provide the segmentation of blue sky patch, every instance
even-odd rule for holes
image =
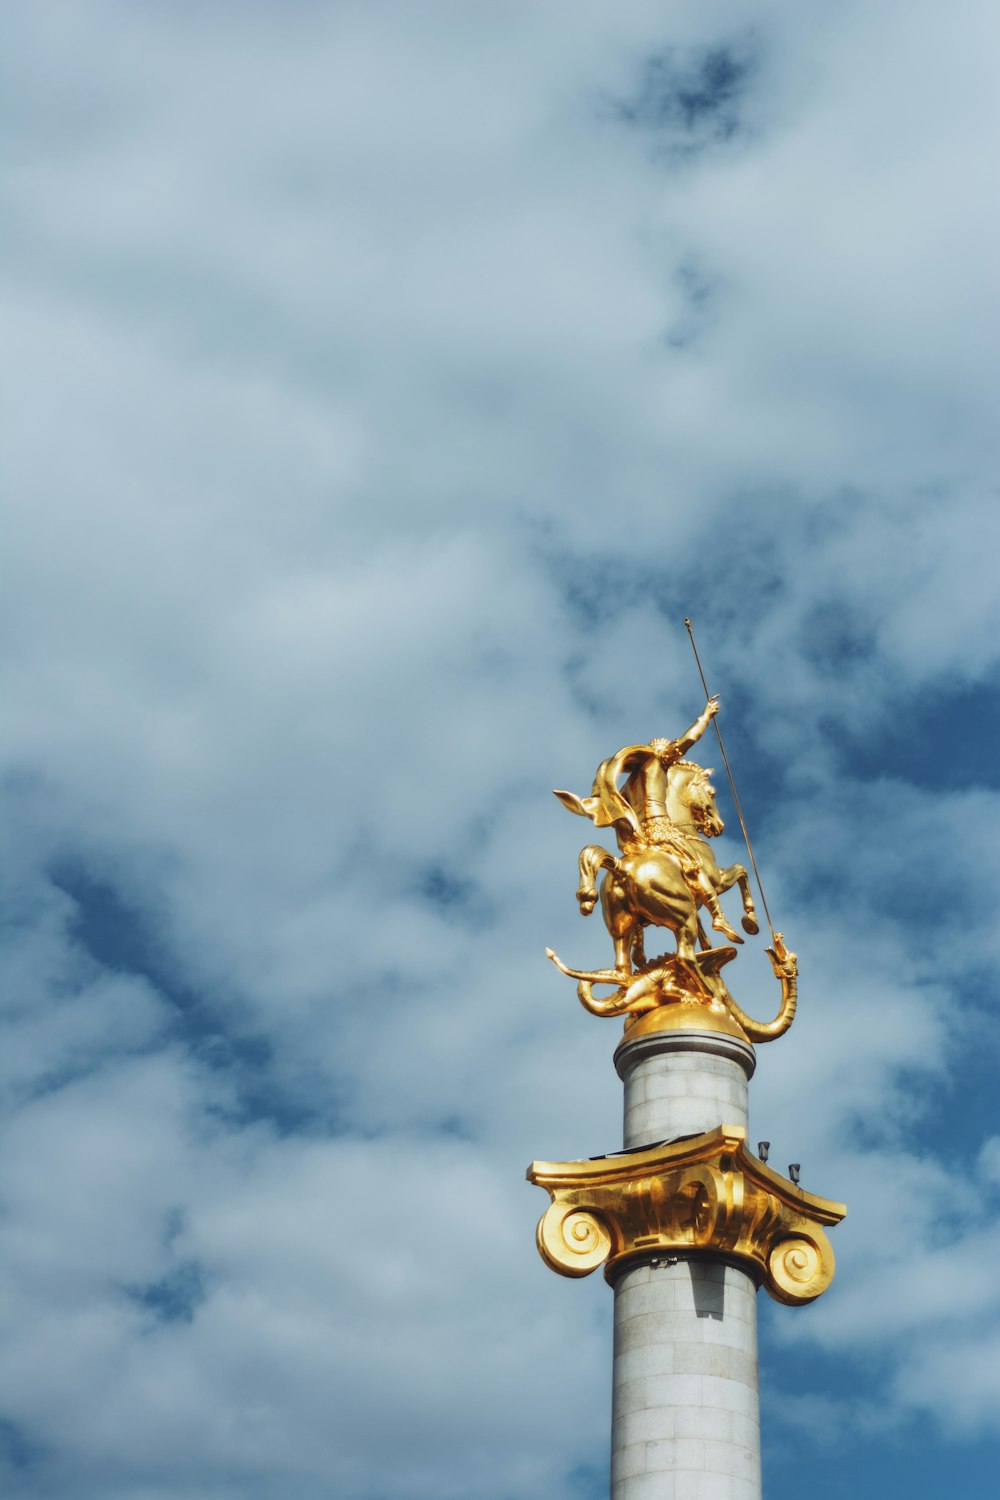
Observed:
[[[614,1152],[622,1139],[614,1028],[586,1015],[543,951],[602,966],[612,951],[600,916],[582,923],[573,895],[582,825],[558,810],[551,785],[585,792],[599,760],[629,742],[682,732],[703,704],[683,620],[691,614],[771,905],[802,960],[801,1031],[762,1055],[750,1100],[802,1154],[807,1180],[848,1203],[834,1284],[816,1313],[768,1307],[761,1317],[768,1500],[886,1492],[991,1494],[1000,1457],[1000,1291],[988,1252],[1000,1237],[1000,1135],[995,1106],[1000,630],[996,319],[1000,208],[990,193],[1000,112],[990,8],[876,5],[629,6],[177,5],[81,0],[69,7],[13,6],[7,19],[5,417],[4,731],[0,775],[11,918],[0,954],[3,1260],[9,1290],[0,1360],[7,1488],[17,1500],[428,1500],[534,1500],[593,1500],[607,1488],[611,1295],[599,1276],[563,1284],[538,1261],[528,1159]],[[758,936],[733,963],[732,991],[759,1015],[775,997]],[[727,860],[747,858],[712,731],[692,757],[715,768]],[[921,1212],[902,1219],[896,1195],[915,1184]]]
[[[207,1297],[202,1269],[196,1260],[181,1261],[159,1280],[127,1288],[128,1296],[159,1324],[172,1323],[190,1324]]]

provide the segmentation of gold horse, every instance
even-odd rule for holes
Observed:
[[[626,975],[644,963],[643,927],[650,925],[668,928],[676,934],[678,957],[694,960],[696,942],[706,949],[711,946],[697,913],[703,905],[713,910],[713,925],[734,941],[743,942],[718,909],[718,896],[738,885],[743,903],[742,925],[749,934],[759,930],[746,867],[738,863],[721,869],[707,840],[722,833],[725,825],[717,809],[709,772],[691,762],[679,761],[666,770],[665,818],[658,818],[659,838],[633,835],[630,829],[622,832],[622,853],[616,857],[602,846],[590,844],[580,852],[577,898],[582,915],[590,915],[598,900],[597,875],[603,870],[599,897],[605,923],[615,945],[615,969]]]
[[[781,1009],[773,1022],[757,1022],[737,1005],[722,979],[721,968],[737,955],[733,946],[713,948],[698,913],[704,908],[710,913],[712,926],[734,942],[743,943],[722,912],[718,897],[738,885],[743,902],[742,927],[751,935],[759,931],[746,867],[738,863],[721,869],[707,840],[724,832],[708,770],[682,758],[716,713],[718,701],[710,699],[703,714],[679,740],[656,740],[626,747],[600,764],[589,797],[558,790],[555,794],[571,812],[587,817],[598,827],[614,827],[620,849],[618,856],[594,843],[580,851],[577,897],[582,915],[591,915],[598,900],[615,950],[615,968],[586,971],[568,967],[548,948],[547,955],[562,972],[578,980],[578,997],[587,1010],[599,1015],[638,1014],[678,1000],[725,1006],[752,1040],[768,1040],[782,1034],[792,1022],[797,998],[797,958],[786,949],[781,933],[774,933],[774,946],[766,950],[782,989]],[[646,961],[643,936],[646,926],[664,927],[676,935],[676,952]],[[610,985],[615,993],[603,1000],[593,994],[593,985]]]

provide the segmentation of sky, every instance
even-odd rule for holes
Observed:
[[[776,923],[800,957],[800,1012],[789,1035],[758,1050],[750,1130],[815,1193],[847,1202],[832,1290],[805,1310],[760,1303],[765,1488],[769,1498],[992,1493],[1000,1451],[1000,1124],[996,1111],[1000,673],[997,472],[999,10],[986,0],[750,0],[737,7],[712,0],[202,0],[12,0],[5,10],[3,830],[3,1138],[0,1171],[0,1489],[15,1500],[595,1500],[607,1490],[611,1294],[599,1275],[574,1283],[547,1272],[533,1246],[544,1195],[523,1181],[526,1164],[615,1151],[622,1141],[615,1024],[585,1015],[543,949],[582,967],[611,961],[601,921],[581,922],[573,896],[581,834],[550,789],[588,790],[597,762],[627,743],[680,734],[704,704],[682,621],[692,616]],[[729,982],[745,1009],[773,1015],[778,997],[760,939],[748,941]],[[724,858],[741,857],[730,797],[718,775]]]

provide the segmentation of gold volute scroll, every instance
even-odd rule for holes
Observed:
[[[629,1261],[657,1256],[720,1255],[743,1265],[776,1301],[795,1306],[811,1302],[828,1288],[834,1273],[834,1253],[824,1230],[844,1218],[846,1206],[805,1192],[748,1153],[744,1128],[725,1125],[700,1135],[592,1161],[557,1163],[534,1162],[528,1170],[528,1180],[546,1189],[553,1200],[538,1224],[537,1243],[542,1258],[557,1273],[571,1277],[585,1276],[603,1264],[609,1282]]]
[[[577,995],[584,1007],[596,1015],[634,1017],[680,1005],[699,1005],[707,1011],[726,1012],[751,1042],[769,1041],[783,1034],[793,1022],[797,1001],[797,956],[786,948],[780,931],[766,951],[781,988],[781,1004],[773,1021],[761,1022],[746,1014],[731,995],[720,971],[737,955],[734,946],[713,947],[700,913],[707,912],[713,928],[735,945],[744,941],[723,913],[719,897],[737,886],[742,900],[742,928],[751,935],[760,931],[747,871],[741,863],[720,869],[708,840],[724,832],[708,770],[684,758],[718,713],[718,700],[710,697],[701,715],[677,740],[654,738],[646,744],[627,746],[599,765],[590,797],[559,789],[554,793],[569,810],[615,832],[619,854],[593,843],[580,850],[577,899],[582,915],[591,915],[598,902],[614,947],[614,965],[585,971],[567,965],[549,948],[547,955],[561,972],[577,980]],[[675,935],[676,951],[646,960],[644,935],[649,927],[668,929]],[[595,986],[611,987],[610,995],[595,995]]]
[[[544,1214],[539,1223],[536,1237],[540,1255],[552,1269],[563,1267],[562,1274],[574,1277],[585,1276],[605,1262],[611,1250],[612,1238],[608,1226],[599,1215],[561,1206],[557,1214]]]

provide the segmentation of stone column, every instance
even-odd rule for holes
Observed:
[[[710,1130],[724,1123],[748,1127],[748,1082],[755,1068],[755,1051],[745,1037],[719,1030],[674,1029],[642,1032],[638,1026],[617,1047],[614,1064],[624,1084],[624,1147],[628,1150]]]
[[[672,1257],[664,1261],[640,1263],[623,1272],[615,1281],[611,1485],[612,1500],[761,1500],[760,1434],[755,1283],[747,1273],[714,1257],[696,1260]]]
[[[639,1017],[629,1026],[614,1059],[625,1086],[625,1151],[586,1160],[531,1163],[527,1177],[547,1191],[552,1201],[538,1223],[537,1246],[546,1264],[565,1277],[586,1276],[602,1266],[615,1295],[612,1500],[758,1500],[761,1493],[756,1313],[757,1286],[785,1305],[802,1306],[816,1299],[832,1282],[835,1260],[825,1229],[843,1219],[845,1206],[808,1193],[761,1162],[747,1147],[747,1084],[755,1056],[745,1032],[720,1011],[677,1004]]]
[[[747,1271],[709,1250],[691,1255],[654,1253],[628,1263],[614,1279],[614,1352],[612,1422],[612,1500],[761,1500],[760,1435],[755,1282]],[[744,1038],[715,1031],[684,1029],[627,1036],[614,1056],[625,1090],[624,1146],[630,1150],[711,1130],[723,1124],[747,1127],[748,1081],[756,1065],[753,1049]]]

